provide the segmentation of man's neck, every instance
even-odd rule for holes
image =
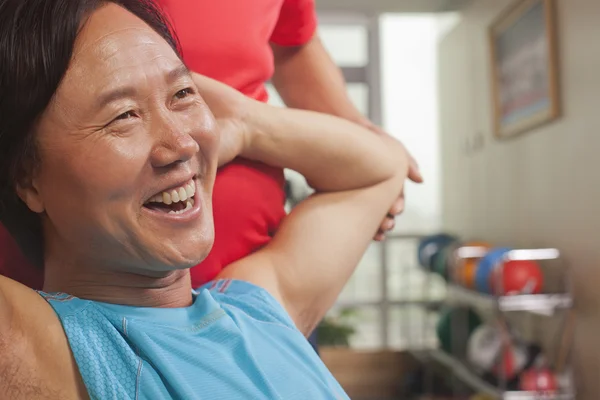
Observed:
[[[45,280],[43,290],[47,292],[63,292],[84,299],[115,304],[142,307],[171,308],[187,307],[192,304],[191,280],[188,269],[149,274],[145,272],[141,274],[94,269],[68,268],[64,264],[59,267],[51,265],[46,265]]]

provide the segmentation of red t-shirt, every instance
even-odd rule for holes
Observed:
[[[306,43],[313,37],[316,27],[315,0],[157,0],[169,18],[180,41],[185,62],[191,70],[226,83],[247,95],[261,101],[267,101],[266,83],[272,76],[274,68],[270,42],[284,46],[298,46]],[[251,253],[268,243],[285,215],[284,206],[283,171],[263,164],[238,159],[218,171],[213,197],[215,229],[215,242],[211,252],[205,261],[191,270],[193,286],[197,287],[212,279],[227,265]],[[39,288],[41,281],[41,271],[36,271],[25,261],[4,231],[0,229],[0,273],[16,279],[35,288]]]

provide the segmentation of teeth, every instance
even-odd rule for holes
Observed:
[[[185,188],[187,196],[188,199],[192,197],[194,195],[195,191],[193,184],[189,184],[185,186]]]
[[[164,192],[163,191],[162,196],[160,195],[155,196],[157,201],[157,202],[161,202],[162,199],[162,202],[168,205],[172,204],[172,201],[170,193]]]
[[[169,214],[181,214],[191,209],[194,203],[193,199],[191,199],[186,202],[186,206],[184,209],[177,211],[171,210],[173,211],[169,211]]]
[[[196,182],[192,180],[187,183],[176,189],[168,191],[163,192],[154,196],[148,200],[148,202],[163,203],[168,205],[182,201],[187,201],[192,199],[195,194],[196,188]],[[193,200],[192,203],[193,206]]]
[[[185,188],[183,187],[182,187],[178,189],[178,192],[180,201],[186,201],[188,196],[187,197],[187,192]]]

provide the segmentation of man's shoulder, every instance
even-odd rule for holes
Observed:
[[[52,309],[46,301],[35,291],[13,280],[0,276],[0,337],[19,335],[33,339],[37,335],[43,336],[48,334],[60,327],[60,323]]]
[[[0,355],[0,398],[21,399],[44,399],[57,398],[72,399],[81,398],[81,385],[75,362],[72,358],[67,339],[60,322],[52,309],[38,293],[14,281],[0,276]]]
[[[265,288],[256,284],[240,279],[230,278],[216,280],[199,289],[205,289],[209,291],[214,299],[226,310],[231,313],[241,313],[253,319],[258,322],[274,323],[282,327],[296,331],[294,323],[284,308],[276,298]],[[232,276],[236,276],[234,270]],[[228,274],[220,274],[223,276]]]

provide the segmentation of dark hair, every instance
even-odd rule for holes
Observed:
[[[69,66],[76,38],[85,21],[95,10],[108,3],[115,3],[140,18],[166,40],[180,57],[181,52],[177,41],[167,21],[152,0],[0,0],[0,220],[16,240],[23,252],[38,266],[43,266],[43,242],[40,217],[29,210],[17,196],[15,190],[17,181],[28,176],[36,166],[37,154],[34,133],[34,126],[54,95]]]

